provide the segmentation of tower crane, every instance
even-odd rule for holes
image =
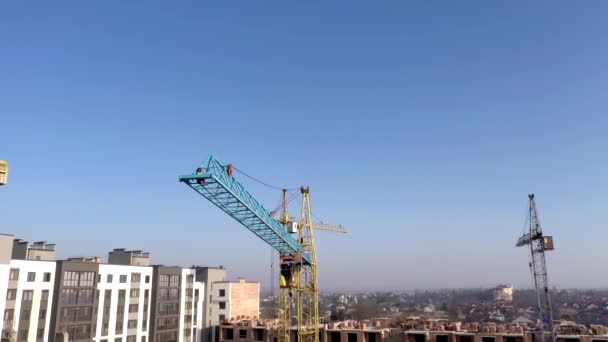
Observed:
[[[545,251],[555,250],[552,236],[545,236],[542,231],[535,202],[534,194],[529,194],[529,205],[528,216],[526,221],[527,227],[527,231],[517,240],[516,247],[529,246],[530,250],[531,260],[529,264],[533,278],[537,299],[537,308],[540,324],[541,342],[545,342],[545,332],[548,331],[551,337],[551,341],[555,341],[555,333],[553,325],[553,316],[550,297],[548,279],[545,256]]]
[[[274,217],[285,226],[291,227],[295,230],[292,222],[294,222],[294,218],[289,215],[289,201],[295,197],[288,196],[289,189],[284,188],[282,191],[282,199],[281,203],[278,207],[271,211],[271,215]],[[271,294],[272,298],[276,297],[276,278],[278,274],[277,261],[278,261],[276,251],[275,249],[271,247],[271,261],[270,268],[271,278],[270,276]],[[338,233],[347,234],[347,230],[345,226],[326,223],[321,221],[313,222],[314,231],[322,231]],[[279,218],[275,215],[279,213]]]
[[[297,342],[319,342],[319,334],[317,262],[314,235],[314,227],[310,202],[310,191],[308,187],[301,187],[302,203],[301,217],[298,226],[297,239],[290,234],[296,224],[285,226],[278,220],[274,218],[268,210],[250,194],[234,176],[234,167],[230,164],[222,164],[211,155],[191,174],[179,176],[179,180],[204,197],[272,247],[279,253],[280,278],[278,342],[286,342],[290,341],[290,326],[291,308],[295,306],[297,313]]]

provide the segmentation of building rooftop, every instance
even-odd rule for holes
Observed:
[[[261,282],[257,281],[248,281],[243,277],[239,277],[235,280],[217,281],[214,283],[236,283],[234,284],[243,283],[258,284]]]
[[[130,254],[135,257],[149,258],[150,257],[150,253],[149,252],[145,252],[141,250],[128,250],[124,248],[114,248],[110,253],[118,252],[121,253],[126,253]]]

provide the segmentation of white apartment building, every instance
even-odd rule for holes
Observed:
[[[181,281],[181,291],[182,305],[180,305],[180,316],[179,326],[181,333],[178,340],[180,342],[193,342],[200,341],[203,320],[204,292],[204,283],[196,280],[196,269],[182,269]]]
[[[48,260],[53,260],[55,254],[54,245],[48,245],[43,242],[29,243],[14,239],[12,235],[0,235],[0,310],[2,317],[0,324],[0,336],[2,340],[14,339],[31,342],[48,342],[52,313],[51,309],[54,293],[56,263]]]
[[[49,261],[11,260],[10,266],[3,321],[2,338],[9,338],[11,334],[17,334],[17,341],[40,342],[47,342],[49,334],[52,311],[51,307],[55,276],[55,262]]]
[[[97,293],[98,299],[96,321],[93,342],[148,342],[151,301],[153,268],[144,266],[111,265],[100,264],[97,278]]]
[[[10,272],[10,267],[12,248],[13,235],[0,234],[0,314],[2,314],[0,321],[0,339],[3,330],[5,310],[8,286],[8,280]]]

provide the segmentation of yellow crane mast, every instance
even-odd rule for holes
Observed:
[[[313,328],[319,325],[317,268],[315,263],[309,267],[305,267],[295,272],[298,277],[295,282],[297,289],[296,305],[298,324],[298,342],[318,342],[318,328]],[[274,215],[280,211],[280,215],[277,219],[291,234],[298,232],[298,241],[316,261],[316,252],[314,236],[314,231],[319,230],[347,234],[347,229],[342,226],[313,221],[310,203],[310,196],[309,187],[300,187],[302,198],[301,214],[299,223],[296,223],[296,219],[290,216],[289,207],[290,198],[288,194],[288,189],[283,189],[281,205],[270,213]],[[288,273],[282,270],[279,275],[280,279],[279,283],[280,293],[278,297],[278,317],[281,323],[279,330],[279,341],[289,341],[292,304],[294,286],[289,286]],[[282,263],[277,258],[275,249],[271,249],[271,286],[276,285],[277,263]],[[275,291],[273,286],[271,295],[275,296]]]

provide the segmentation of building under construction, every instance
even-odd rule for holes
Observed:
[[[345,321],[320,325],[320,333],[319,337],[321,342],[529,342],[540,341],[540,333],[538,328],[524,323],[508,323],[486,322],[480,323],[474,322],[470,323],[452,322],[440,319],[421,319],[413,317],[403,321],[391,322],[387,319],[383,319],[359,321]],[[217,342],[277,342],[277,320],[256,320],[244,319],[225,322],[221,325]],[[601,325],[586,326],[565,321],[561,322],[556,321],[557,332],[556,337],[557,342],[608,342],[608,328]],[[297,330],[294,326],[291,330],[291,341],[297,340]]]

